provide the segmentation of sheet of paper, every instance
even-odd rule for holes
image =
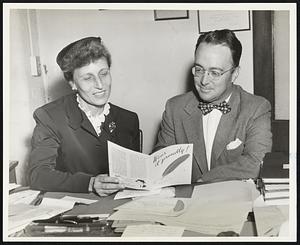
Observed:
[[[43,199],[39,206],[37,207],[44,208],[59,208],[69,210],[67,209],[72,209],[75,203],[75,201],[71,200],[56,199],[52,198],[43,198]]]
[[[214,183],[195,186],[193,191],[192,198],[195,199],[200,199],[204,202],[208,202],[211,203],[221,201],[251,201],[255,200],[260,194],[255,185],[253,181],[233,180],[231,181],[226,181]]]
[[[21,185],[14,183],[9,183],[9,191],[17,188],[21,186]]]
[[[141,221],[125,220],[115,220],[112,224],[112,228],[117,228],[124,227],[124,228],[129,225],[140,225],[149,224],[153,224],[156,222],[152,221]]]
[[[181,237],[184,231],[184,227],[169,226],[155,225],[132,225],[126,227],[122,235],[122,237]]]
[[[125,221],[129,220],[138,221],[149,221],[154,222],[157,220],[157,216],[159,215],[149,214],[137,213],[133,211],[125,210],[118,210],[112,214],[106,219],[111,220],[121,220]]]
[[[154,197],[150,196],[152,197],[143,197],[126,203],[122,205],[115,208],[117,210],[121,210],[132,211],[137,213],[148,214],[162,215],[171,216],[177,216],[184,212],[186,210],[188,201],[190,201],[183,198],[174,198]]]
[[[125,189],[127,190],[120,191],[116,194],[114,198],[115,200],[127,198],[139,197],[152,195],[159,194],[161,191],[161,189],[149,190],[129,190]]]
[[[276,206],[285,205],[289,205],[289,198],[282,198],[278,199],[268,199],[264,201],[265,206]]]
[[[265,184],[272,183],[283,183],[287,184],[289,183],[289,179],[287,178],[264,178],[263,181]]]
[[[289,164],[288,163],[284,163],[283,165],[283,169],[289,169]]]
[[[278,207],[274,206],[266,206],[262,207],[255,207],[253,208],[255,220],[258,236],[277,236],[279,232],[281,224],[287,220],[287,218]]]
[[[146,190],[151,190],[174,185],[187,184],[191,183],[193,144],[177,144],[166,147],[150,155],[145,154],[130,150],[109,141],[108,142],[109,172],[110,176],[118,177],[123,184],[128,188]]]
[[[196,199],[191,201],[191,203],[187,210],[179,216],[175,217],[158,217],[157,222],[160,222],[166,225],[184,226],[188,230],[210,235],[216,235],[221,232],[228,231],[233,231],[237,233],[240,233],[244,223],[247,219],[248,214],[252,209],[252,202],[239,202],[235,201],[204,203]]]
[[[40,192],[41,191],[35,190],[26,190],[22,191],[10,194],[9,197],[9,204],[16,204],[20,203],[29,204],[35,199]]]
[[[119,199],[130,198],[136,198],[146,196],[150,196],[169,197],[175,197],[175,187],[165,187],[161,189],[149,190],[126,190],[120,191],[116,194],[114,198],[115,200]]]
[[[265,184],[265,190],[276,190],[289,189],[289,184]]]
[[[31,221],[39,219],[46,219],[52,217],[56,215],[64,212],[73,208],[74,202],[57,199],[49,198],[43,198],[41,205],[35,206],[24,203],[9,204],[8,224],[8,228],[9,234],[19,231],[25,228]]]
[[[266,191],[265,194],[265,199],[274,198],[288,198],[289,196],[289,190],[285,191],[284,190],[282,191]]]
[[[97,200],[82,198],[74,197],[70,196],[66,196],[60,199],[61,200],[71,201],[75,203],[80,203],[89,204],[99,201]]]

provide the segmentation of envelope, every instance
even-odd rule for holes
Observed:
[[[231,150],[235,149],[240,146],[240,144],[243,142],[238,138],[235,139],[235,140],[229,143],[226,147],[227,150]]]

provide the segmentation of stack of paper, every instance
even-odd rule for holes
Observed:
[[[155,223],[161,217],[173,217],[178,216],[183,213],[184,213],[187,207],[188,199],[182,198],[171,198],[155,197],[157,198],[149,197],[141,197],[127,203],[116,208],[117,211],[107,218],[108,220],[121,221],[138,221]]]
[[[142,221],[157,222],[168,226],[183,227],[187,230],[215,236],[220,232],[229,231],[240,233],[244,223],[247,219],[248,214],[252,209],[252,202],[259,194],[253,181],[228,181],[217,183],[195,186],[192,198],[163,198],[143,197],[136,199],[121,206],[117,207],[117,211],[107,219],[114,220],[127,220]]]
[[[41,204],[37,206],[32,205],[28,204],[28,198],[25,198],[25,202],[17,201],[14,203],[10,202],[9,206],[8,221],[8,234],[10,235],[23,229],[32,221],[38,219],[45,219],[50,218],[56,215],[71,209],[73,208],[75,202],[71,201],[49,198],[44,198]]]
[[[257,230],[258,236],[278,236],[280,229],[281,225],[287,220],[288,220],[288,206],[282,206],[278,207],[274,206],[264,206],[260,207],[254,207],[253,209],[255,218],[255,222]]]
[[[252,209],[252,202],[259,194],[253,181],[226,181],[217,183],[195,186],[190,204],[184,213],[177,217],[163,218],[158,219],[157,221],[167,225],[182,226],[187,230],[193,231],[205,234],[214,235],[214,236],[221,232],[229,231],[233,231],[237,233],[240,233],[244,223],[247,219],[248,214]]]
[[[24,190],[24,191],[13,193],[9,195],[9,204],[13,204],[22,203],[29,204],[37,197],[40,192],[41,191],[33,190]]]

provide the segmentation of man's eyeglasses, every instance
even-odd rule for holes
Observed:
[[[233,67],[225,71],[211,70],[207,70],[199,66],[194,66],[192,69],[192,74],[196,77],[201,77],[207,72],[210,79],[214,80],[218,80],[221,76],[227,72],[232,70],[236,68],[234,67]]]

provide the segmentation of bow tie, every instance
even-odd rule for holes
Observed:
[[[209,113],[214,109],[218,109],[219,110],[224,114],[225,114],[231,111],[231,109],[229,105],[226,101],[224,101],[219,104],[218,105],[205,103],[201,102],[200,101],[198,107],[199,107],[203,114],[204,115],[208,114]]]

